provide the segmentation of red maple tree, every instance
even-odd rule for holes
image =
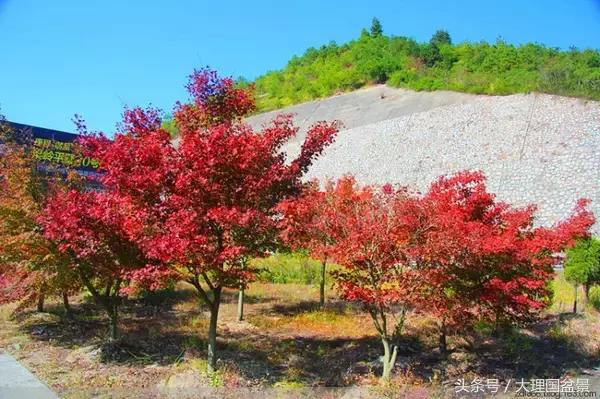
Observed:
[[[106,310],[110,322],[109,337],[112,342],[118,338],[118,310],[122,297],[137,284],[146,282],[143,277],[151,273],[163,277],[166,272],[160,268],[160,264],[150,262],[135,242],[131,240],[125,230],[124,211],[112,192],[79,191],[75,189],[58,189],[50,198],[43,213],[38,217],[46,237],[56,243],[60,251],[71,256],[73,260],[69,265],[71,270],[88,290],[95,301]]]
[[[170,266],[172,271],[195,287],[199,296],[210,309],[208,344],[208,366],[210,371],[215,370],[217,321],[223,287],[242,287],[254,278],[254,270],[243,261],[248,256],[263,256],[273,247],[278,238],[277,205],[280,201],[299,194],[303,186],[301,178],[313,160],[335,137],[338,124],[321,122],[311,127],[298,157],[287,161],[281,147],[298,132],[289,115],[281,115],[257,133],[240,119],[255,109],[252,88],[237,88],[230,78],[221,79],[213,71],[205,69],[192,73],[188,87],[192,102],[178,105],[173,113],[179,136],[174,143],[162,127],[157,111],[136,109],[126,111],[122,127],[111,142],[99,135],[87,137],[82,143],[88,154],[100,160],[104,174],[101,184],[118,200],[120,209],[126,213],[124,225],[128,235],[140,245],[146,255]]]
[[[50,295],[62,296],[66,310],[69,311],[68,294],[79,287],[77,280],[68,270],[72,259],[59,251],[55,242],[44,237],[37,219],[41,212],[48,195],[51,176],[43,176],[38,172],[31,153],[27,135],[20,134],[4,123],[3,118],[0,114],[0,303],[18,301],[20,307],[36,302],[38,311],[43,311],[45,298]]]
[[[359,187],[352,177],[346,177],[333,184],[329,184],[323,192],[312,190],[299,200],[282,204],[285,215],[291,217],[285,222],[293,240],[317,251],[326,251],[343,269],[332,273],[342,298],[360,303],[371,316],[384,345],[383,378],[389,378],[398,352],[398,341],[405,318],[409,312],[419,312],[434,316],[439,322],[441,352],[446,353],[446,334],[468,330],[477,321],[493,322],[498,326],[527,322],[536,317],[550,302],[549,284],[554,275],[553,268],[558,259],[556,255],[577,238],[586,236],[595,218],[585,207],[587,201],[579,200],[572,216],[552,227],[534,227],[535,206],[516,208],[499,201],[486,188],[482,173],[466,171],[438,179],[423,196],[387,185]]]
[[[503,325],[530,321],[551,302],[549,283],[554,277],[553,267],[558,261],[556,254],[562,251],[577,238],[586,236],[594,221],[592,213],[585,208],[586,201],[579,200],[572,216],[551,227],[534,227],[535,206],[517,208],[496,200],[495,196],[487,191],[483,173],[466,171],[438,179],[420,200],[419,213],[420,222],[413,239],[417,244],[413,253],[415,264],[421,276],[421,286],[423,299],[426,303],[425,311],[438,317],[440,332],[440,352],[446,353],[446,333],[459,330],[466,331],[477,321],[493,322],[497,328]]]
[[[338,198],[335,194],[335,185],[331,182],[327,182],[325,191],[320,190],[318,181],[312,181],[305,189],[299,198],[282,201],[277,208],[283,214],[280,223],[282,231],[281,235],[284,243],[289,247],[295,250],[306,250],[311,258],[321,261],[319,298],[320,308],[324,307],[325,301],[326,265],[331,258],[332,251],[335,244],[335,229],[337,225],[335,212],[330,211],[336,208],[333,204]]]
[[[383,379],[389,378],[397,356],[399,340],[407,313],[413,305],[417,274],[410,266],[408,255],[411,244],[410,236],[414,222],[410,210],[413,200],[404,189],[394,189],[390,186],[378,187],[371,186],[359,187],[352,177],[345,177],[329,188],[329,192],[333,200],[328,202],[328,217],[335,219],[334,244],[331,253],[334,260],[343,268],[332,272],[340,294],[345,300],[359,302],[370,315],[381,338],[384,350],[383,361]]]

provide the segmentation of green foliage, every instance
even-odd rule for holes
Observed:
[[[260,269],[258,276],[258,280],[262,282],[281,284],[293,283],[300,284],[318,284],[320,280],[320,263],[308,257],[302,253],[293,253],[289,254],[283,253],[277,253],[267,258],[251,260],[252,265]]]
[[[201,375],[207,378],[209,385],[213,388],[219,388],[224,386],[224,381],[222,373],[220,371],[206,372],[207,367],[208,363],[205,359],[195,359],[190,362],[190,366],[194,369],[199,371]]]
[[[448,32],[444,30],[439,30],[434,33],[434,34],[430,40],[430,44],[438,46],[446,44],[450,45],[451,44],[452,44],[451,38]]]
[[[600,286],[595,286],[590,289],[589,296],[589,302],[596,310],[600,311]]]
[[[179,133],[178,130],[175,119],[169,116],[167,116],[163,121],[161,127],[167,131],[170,135],[172,138],[177,137]]]
[[[600,240],[596,238],[591,238],[578,241],[575,246],[567,250],[565,264],[565,276],[566,280],[574,284],[586,284],[590,286],[596,284],[600,283]]]
[[[269,72],[256,80],[258,106],[261,111],[274,109],[359,88],[374,83],[386,83],[395,87],[403,87],[415,90],[435,90],[442,89],[473,93],[498,94],[507,94],[536,91],[600,100],[600,53],[595,50],[574,50],[562,51],[537,44],[512,45],[500,40],[493,44],[484,42],[452,44],[450,36],[446,31],[436,31],[429,43],[419,43],[410,38],[380,34],[375,18],[370,33],[363,29],[359,38],[342,45],[332,42],[319,48],[310,48],[301,56],[294,56],[283,70]]]
[[[373,37],[378,37],[383,35],[383,28],[380,22],[377,18],[373,18],[372,23],[370,30],[370,35]]]

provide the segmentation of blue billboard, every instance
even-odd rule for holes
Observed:
[[[80,154],[75,149],[76,140],[81,136],[76,134],[12,122],[4,122],[10,128],[19,142],[30,147],[32,157],[36,162],[36,166],[37,170],[44,174],[59,175],[66,176],[70,171],[74,171],[83,176],[96,180],[100,175],[98,171],[99,164],[97,160]]]

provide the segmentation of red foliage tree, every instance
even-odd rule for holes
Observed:
[[[216,338],[218,314],[223,288],[245,286],[255,273],[242,262],[247,256],[264,256],[278,237],[276,205],[282,200],[299,194],[303,186],[301,178],[313,160],[333,139],[337,131],[336,123],[317,123],[309,130],[299,156],[288,163],[281,151],[283,144],[297,133],[290,116],[280,116],[259,132],[255,132],[240,119],[254,109],[253,88],[237,88],[231,79],[221,79],[212,70],[200,70],[191,75],[188,89],[192,97],[192,103],[177,106],[173,114],[179,134],[176,144],[171,141],[168,133],[160,127],[157,111],[137,109],[126,111],[122,129],[111,142],[100,136],[89,137],[82,143],[88,152],[100,161],[105,174],[102,180],[105,189],[112,192],[127,216],[124,224],[128,233],[144,250],[147,255],[169,265],[180,277],[193,285],[210,310],[208,342],[208,367],[211,372],[216,366]]]
[[[442,177],[432,184],[428,192],[420,199],[419,213],[419,225],[412,238],[417,244],[413,253],[415,264],[421,275],[421,286],[427,312],[436,316],[440,323],[440,352],[446,353],[446,333],[458,330],[465,331],[477,320],[491,321],[498,327],[508,323],[528,322],[551,302],[549,283],[554,276],[553,267],[557,262],[556,254],[562,251],[577,238],[587,235],[589,227],[594,224],[594,217],[585,207],[586,201],[579,201],[572,216],[552,227],[533,227],[535,206],[516,208],[496,200],[494,195],[487,191],[484,176],[479,172],[462,172],[448,177]]]
[[[70,188],[70,190],[57,190],[48,202],[44,212],[38,219],[42,226],[46,237],[57,243],[60,251],[71,256],[74,260],[71,264],[72,272],[78,276],[93,298],[106,311],[110,322],[109,337],[112,342],[118,338],[118,310],[121,298],[136,282],[143,281],[146,275],[164,275],[158,264],[151,264],[135,242],[131,240],[125,230],[125,212],[111,192],[81,192]]]
[[[441,352],[446,352],[446,333],[467,330],[477,321],[492,322],[499,326],[507,323],[516,324],[532,320],[550,301],[549,283],[553,276],[553,266],[557,261],[557,254],[577,238],[585,236],[595,218],[585,207],[587,201],[579,201],[572,216],[552,227],[533,227],[535,207],[515,208],[496,200],[494,195],[487,192],[483,175],[478,172],[462,172],[455,175],[439,178],[424,195],[412,194],[403,189],[395,189],[388,185],[381,187],[358,187],[351,177],[343,178],[334,185],[329,184],[324,192],[309,191],[306,196],[292,203],[283,203],[282,208],[290,218],[286,223],[293,240],[298,240],[300,245],[316,245],[316,251],[326,251],[343,269],[333,273],[341,296],[347,300],[360,302],[371,316],[383,342],[383,378],[389,378],[398,350],[398,339],[408,310],[431,314],[439,320]]]
[[[316,181],[306,187],[300,198],[283,201],[278,208],[282,215],[281,224],[283,240],[287,246],[293,249],[307,250],[310,257],[321,261],[320,298],[320,307],[323,308],[325,303],[325,283],[327,262],[331,259],[331,255],[335,242],[335,227],[337,226],[335,213],[330,211],[334,209],[333,202],[337,200],[335,193],[335,185],[329,182],[325,191],[319,190],[319,185]]]
[[[37,219],[41,212],[49,191],[51,176],[43,176],[37,171],[27,143],[27,137],[21,137],[4,123],[0,115],[0,302],[20,302],[19,307],[37,302],[38,311],[43,311],[44,300],[47,295],[58,295],[63,297],[65,307],[68,311],[68,294],[79,287],[77,280],[69,271],[68,266],[72,259],[59,251],[55,243],[44,236]]]
[[[404,190],[394,190],[391,186],[377,187],[358,187],[352,177],[340,179],[335,185],[330,185],[327,191],[332,200],[328,202],[329,209],[326,211],[335,222],[334,243],[331,253],[336,262],[342,266],[341,270],[333,272],[339,291],[343,299],[359,302],[370,315],[381,338],[384,350],[383,361],[383,379],[389,378],[397,356],[398,344],[406,315],[414,300],[417,274],[412,269],[407,255],[411,245],[410,236],[414,222],[410,210],[413,200]]]

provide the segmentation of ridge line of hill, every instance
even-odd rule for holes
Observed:
[[[573,47],[566,51],[537,44],[529,43],[517,46],[498,40],[494,43],[480,42],[474,43],[466,42],[454,44],[446,31],[437,31],[428,43],[420,43],[410,38],[399,36],[386,36],[381,29],[372,31],[363,30],[359,38],[343,44],[332,42],[319,48],[309,48],[302,56],[293,56],[284,68],[266,73],[255,80],[258,108],[264,112],[321,98],[325,98],[340,92],[348,92],[377,83],[385,83],[390,86],[420,91],[450,90],[464,93],[502,95],[536,92],[600,100],[600,53],[594,49],[579,50]],[[247,84],[245,80],[240,80],[239,84]]]

